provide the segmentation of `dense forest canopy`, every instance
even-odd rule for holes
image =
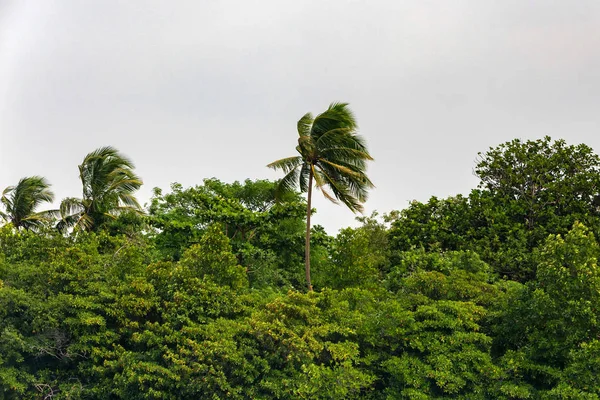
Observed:
[[[0,227],[0,399],[600,399],[600,246],[600,158],[586,145],[571,145],[548,137],[532,141],[513,140],[481,153],[474,169],[481,183],[468,194],[411,203],[406,209],[359,217],[360,225],[329,236],[321,226],[310,227],[310,261],[314,291],[306,290],[305,262],[307,217],[312,209],[300,192],[281,190],[281,181],[249,180],[228,184],[212,177],[188,189],[175,182],[167,192],[156,188],[147,210],[141,210],[134,195],[142,183],[131,161],[109,146],[88,154],[81,165],[82,197],[65,199],[58,210],[42,210],[54,197],[47,179],[28,176],[2,192],[4,226]],[[300,151],[296,166],[310,169],[311,157]]]

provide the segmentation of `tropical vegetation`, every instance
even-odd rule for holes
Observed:
[[[368,190],[374,186],[366,174],[366,161],[373,160],[368,151],[364,140],[357,132],[357,123],[353,114],[346,103],[332,103],[326,111],[314,117],[308,112],[296,123],[299,136],[296,150],[300,155],[277,160],[267,166],[271,168],[283,170],[286,174],[278,183],[277,192],[295,191],[299,188],[302,193],[307,192],[306,230],[305,247],[305,271],[308,290],[312,291],[310,268],[310,223],[313,180],[326,198],[335,203],[341,202],[354,212],[363,211],[362,203],[367,200]]]
[[[130,160],[111,147],[102,147],[88,154],[79,167],[79,176],[82,184],[83,192],[82,198],[66,198],[62,200],[60,207],[61,219],[57,226],[59,230],[64,231],[69,228],[89,231],[96,230],[108,220],[113,219],[120,213],[127,211],[140,211],[140,206],[133,194],[144,182],[133,172],[134,166]]]
[[[35,229],[41,226],[45,222],[49,222],[52,217],[53,211],[35,211],[41,204],[54,201],[54,194],[50,189],[50,185],[45,178],[38,176],[24,177],[14,186],[9,186],[4,189],[0,201],[5,208],[5,212],[0,212],[0,218],[9,223],[16,229]]]
[[[411,203],[404,209],[358,217],[359,225],[331,235],[318,225],[309,227],[313,290],[306,290],[305,248],[308,200],[299,192],[303,167],[349,185],[349,181],[302,153],[295,162],[300,169],[285,183],[259,179],[227,183],[211,177],[190,188],[175,183],[167,190],[156,189],[144,213],[131,201],[141,183],[130,161],[114,149],[91,152],[80,168],[84,189],[78,213],[42,213],[39,205],[52,200],[46,180],[36,178],[6,189],[2,202],[6,224],[0,228],[0,399],[578,399],[600,399],[600,257],[599,158],[589,146],[544,138],[530,141],[512,140],[481,153],[475,167],[481,185],[466,194]],[[62,223],[65,215],[77,215],[82,225]],[[333,163],[349,168],[351,161],[342,157]],[[365,198],[348,191],[360,203]]]

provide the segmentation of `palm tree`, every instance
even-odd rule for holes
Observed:
[[[49,222],[53,216],[53,211],[36,212],[36,208],[41,204],[45,202],[52,202],[54,199],[54,193],[49,189],[50,185],[45,178],[38,176],[21,178],[16,186],[9,186],[4,190],[0,199],[5,208],[6,213],[0,212],[0,217],[18,229],[23,228],[27,230],[39,228],[45,222]]]
[[[134,165],[130,160],[111,147],[102,147],[88,154],[79,167],[79,175],[83,188],[83,198],[67,198],[62,201],[60,208],[61,220],[56,227],[63,232],[71,226],[76,230],[92,231],[97,229],[106,221],[114,218],[120,213],[126,211],[140,212],[141,208],[133,193],[140,188],[143,182],[133,171]]]
[[[298,121],[297,128],[299,136],[297,150],[300,155],[278,160],[268,165],[270,168],[283,170],[286,174],[278,183],[278,194],[299,188],[301,192],[307,192],[307,218],[305,250],[305,270],[308,289],[312,290],[310,275],[310,231],[311,201],[313,181],[326,198],[335,203],[343,202],[352,212],[363,212],[362,204],[367,198],[369,189],[374,186],[365,173],[367,160],[373,160],[368,151],[363,138],[356,133],[357,125],[353,114],[346,103],[332,103],[326,111],[315,117],[308,112]]]

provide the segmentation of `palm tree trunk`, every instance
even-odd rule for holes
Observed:
[[[311,225],[310,221],[311,213],[311,203],[312,187],[313,173],[311,168],[309,175],[308,189],[307,200],[307,214],[305,246],[305,271],[308,290],[311,291],[313,290],[311,282],[310,273],[310,233]]]

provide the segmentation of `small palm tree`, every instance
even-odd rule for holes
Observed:
[[[313,118],[309,112],[298,121],[297,128],[299,136],[297,150],[300,155],[278,160],[268,165],[270,168],[283,170],[286,174],[278,184],[278,194],[299,188],[301,192],[307,192],[307,220],[305,250],[305,270],[308,289],[312,290],[310,275],[310,230],[311,202],[313,182],[326,198],[335,203],[343,202],[352,212],[363,212],[362,203],[367,200],[368,190],[374,186],[366,175],[366,161],[373,160],[368,151],[363,138],[357,134],[357,124],[353,114],[346,103],[332,103],[326,111]]]
[[[45,178],[38,176],[21,178],[16,186],[9,186],[4,190],[0,199],[5,208],[6,212],[0,212],[0,217],[18,229],[23,228],[27,230],[34,230],[40,227],[42,224],[51,220],[54,212],[50,211],[36,212],[36,210],[42,203],[46,202],[51,203],[54,199],[54,194],[50,189],[50,185]]]
[[[83,198],[67,198],[62,201],[60,208],[61,220],[56,227],[62,231],[72,227],[76,230],[92,231],[97,229],[106,221],[114,218],[120,213],[126,211],[141,212],[141,207],[133,194],[144,182],[133,172],[134,166],[130,160],[111,147],[102,147],[88,154],[79,167],[79,175],[83,188]]]

